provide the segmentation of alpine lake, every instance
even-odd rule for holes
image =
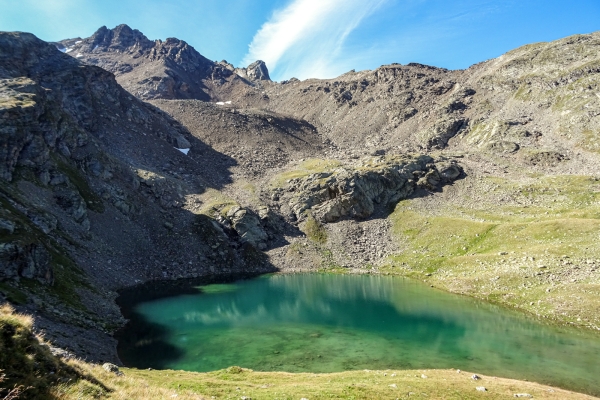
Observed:
[[[273,274],[251,279],[200,285],[183,282],[134,288],[122,293],[119,301],[125,316],[131,321],[118,334],[120,359],[128,366],[139,368],[170,369],[204,372],[235,366],[261,371],[309,372],[322,373],[352,370],[421,369],[443,369],[454,368],[483,374],[538,382],[600,396],[600,334],[569,327],[558,327],[531,316],[470,298],[446,293],[400,277],[364,275],[310,274]]]

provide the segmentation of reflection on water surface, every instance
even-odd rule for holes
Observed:
[[[600,395],[600,335],[546,325],[520,314],[474,300],[438,291],[417,283],[394,277],[300,274],[296,275],[273,275],[245,281],[199,287],[199,292],[138,303],[131,311],[132,323],[121,334],[119,347],[121,359],[128,365],[143,368],[165,368],[198,371],[210,371],[236,365],[261,371],[326,372],[363,369],[454,368],[507,377],[531,380]]]

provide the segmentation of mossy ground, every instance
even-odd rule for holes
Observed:
[[[451,203],[427,208],[417,199],[399,203],[391,217],[394,224],[394,234],[402,244],[404,252],[390,257],[389,262],[380,272],[404,275],[426,281],[435,286],[451,291],[518,308],[539,316],[562,322],[600,329],[600,263],[600,183],[594,177],[578,176],[556,176],[529,179],[526,183],[517,183],[508,179],[486,177],[477,183],[477,192],[486,194],[473,203],[460,196]]]
[[[213,189],[208,189],[202,196],[203,203],[201,209],[200,207],[199,213],[211,217],[221,214],[222,216],[226,216],[228,211],[235,206],[239,206],[239,203],[221,192],[217,190]]]

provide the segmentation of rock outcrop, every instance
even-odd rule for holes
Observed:
[[[54,272],[50,262],[50,255],[43,245],[38,243],[23,244],[18,242],[0,243],[0,276],[1,280],[21,278],[36,279],[42,283],[50,285],[54,284]]]
[[[227,216],[233,228],[237,233],[241,239],[242,242],[251,244],[254,247],[261,250],[265,250],[268,236],[261,224],[260,217],[249,210],[238,206],[234,206],[227,212]]]
[[[425,155],[419,156],[384,156],[366,159],[352,168],[340,168],[330,171],[312,174],[306,177],[289,180],[281,193],[281,201],[286,202],[297,219],[304,219],[308,211],[322,222],[334,222],[344,218],[364,219],[370,217],[377,209],[385,210],[414,193],[417,188],[436,190],[443,185],[453,182],[463,174],[462,168],[454,161],[435,163],[434,159]]]

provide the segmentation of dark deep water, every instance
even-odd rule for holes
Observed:
[[[148,288],[130,292],[119,301],[131,323],[119,333],[119,355],[126,365],[139,368],[178,369],[193,371],[211,371],[235,365],[260,371],[321,372],[368,369],[456,368],[479,373],[540,382],[600,396],[600,334],[550,326],[525,315],[475,300],[435,290],[421,284],[397,277],[314,274],[291,275],[272,275],[226,284],[212,284],[184,290],[170,288],[162,295],[172,295],[153,299],[148,296]]]

